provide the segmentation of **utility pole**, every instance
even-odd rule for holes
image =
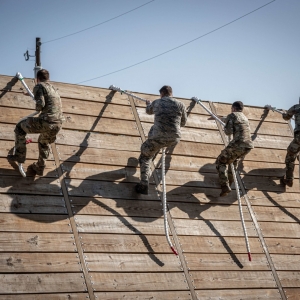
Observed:
[[[36,78],[37,72],[42,69],[40,56],[41,50],[40,52],[41,48],[41,38],[37,37],[36,40],[36,44],[35,59],[36,57],[35,63],[34,74],[34,78]]]

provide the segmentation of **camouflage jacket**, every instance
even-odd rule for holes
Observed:
[[[51,123],[61,123],[64,119],[62,112],[61,98],[58,93],[55,89],[50,83],[46,82],[41,82],[35,86],[33,90],[34,98],[36,101],[36,110],[41,112],[39,116],[42,119]]]
[[[186,109],[183,103],[173,98],[169,97],[164,97],[154,101],[146,107],[146,114],[155,114],[154,123],[149,132],[148,138],[155,139],[173,140],[181,137],[181,132],[180,127],[184,126],[187,120],[187,116]]]
[[[294,133],[296,133],[300,132],[300,104],[295,104],[297,105],[292,106],[287,112],[282,115],[284,120],[290,120],[295,114],[295,126]]]
[[[228,146],[231,147],[254,148],[250,133],[250,127],[249,122],[246,116],[241,112],[233,112],[226,117],[224,131],[226,135],[233,135],[233,139],[230,142]]]

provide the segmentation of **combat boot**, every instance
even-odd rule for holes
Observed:
[[[37,164],[38,163],[34,163],[29,166],[37,175],[42,176],[44,172],[45,166],[42,167]]]
[[[20,163],[24,163],[22,162],[21,162],[18,156],[14,154],[12,155],[13,154],[9,154],[7,157],[8,160],[10,161],[14,161]]]
[[[293,185],[293,179],[290,179],[282,178],[281,177],[280,182],[283,186],[287,186],[286,185],[290,187],[294,186]]]
[[[140,194],[143,194],[148,195],[148,191],[149,185],[147,184],[138,183],[135,187],[135,191]]]
[[[221,190],[220,197],[223,197],[228,195],[231,191],[231,189],[229,185],[227,184],[221,186]]]

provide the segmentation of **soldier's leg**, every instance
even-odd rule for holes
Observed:
[[[25,120],[20,122],[16,125],[14,132],[15,132],[15,148],[14,155],[9,155],[8,158],[16,161],[20,163],[24,163],[26,159],[26,133],[22,128],[21,124],[27,120]]]
[[[285,160],[286,168],[286,178],[280,181],[282,182],[282,183],[291,187],[293,184],[293,178],[294,180],[293,172],[294,174],[295,161],[300,149],[299,133],[297,134],[296,134],[294,139],[290,144],[287,149],[287,152]],[[296,138],[298,135],[298,139]]]

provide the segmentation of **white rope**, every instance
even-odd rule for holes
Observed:
[[[169,245],[171,249],[175,255],[179,255],[178,254],[173,245],[169,236],[168,226],[167,213],[167,208],[166,191],[165,172],[165,148],[163,148],[162,151],[162,168],[161,173],[162,179],[163,197],[163,204],[164,222],[164,226],[166,238]]]
[[[274,111],[283,115],[284,113],[284,112],[278,109],[275,108],[277,107],[273,107],[270,105],[265,105],[265,109],[266,108],[273,111],[274,113]],[[292,119],[293,120],[295,120],[293,116]]]
[[[112,85],[108,88],[111,90],[117,91],[121,93],[121,94],[123,93],[127,95],[132,96],[132,97],[141,101],[146,102],[147,100],[137,96],[124,90],[120,89],[120,88],[113,85]]]
[[[236,192],[238,200],[239,209],[240,215],[241,220],[244,233],[245,240],[248,256],[249,261],[251,261],[251,254],[248,237],[242,210],[241,197],[240,199],[239,187],[236,175],[236,172],[234,168],[234,165],[231,163],[230,165],[234,179],[235,184],[236,188]],[[217,116],[208,109],[201,103],[201,100],[196,97],[193,97],[192,100],[193,100],[203,107],[213,118],[224,126],[225,126],[225,123],[220,120]]]

